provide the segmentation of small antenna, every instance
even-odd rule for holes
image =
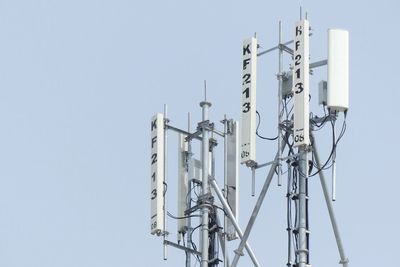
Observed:
[[[204,80],[204,100],[206,103],[207,99],[207,82],[208,81]]]
[[[167,118],[168,107],[167,104],[164,104],[164,113],[163,111],[164,115],[164,118]]]
[[[188,125],[187,126],[187,130],[190,134],[191,128],[191,114],[192,113],[188,112],[187,121]]]
[[[300,6],[300,20],[302,20],[302,6]]]

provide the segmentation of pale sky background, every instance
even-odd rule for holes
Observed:
[[[338,185],[338,201],[334,204],[345,248],[352,266],[398,266],[400,209],[397,204],[400,185],[400,176],[398,172],[400,119],[398,115],[399,87],[400,79],[397,71],[400,59],[398,51],[400,2],[395,0],[367,1],[135,1],[122,0],[99,1],[2,0],[0,6],[0,267],[83,267],[184,266],[184,253],[173,248],[169,249],[169,261],[163,261],[161,238],[149,235],[150,193],[150,117],[157,112],[162,112],[164,103],[168,104],[171,123],[179,127],[186,127],[186,113],[191,110],[195,122],[199,121],[201,112],[198,104],[202,99],[204,78],[208,81],[208,98],[212,102],[211,119],[218,123],[225,113],[230,117],[239,118],[242,40],[257,32],[262,49],[276,46],[278,38],[278,21],[283,20],[284,40],[292,39],[293,25],[299,17],[299,5],[308,13],[313,32],[311,40],[311,63],[326,58],[326,30],[331,27],[346,28],[350,33],[350,105],[346,134],[339,145],[337,159]],[[278,188],[274,179],[249,240],[262,266],[286,266],[285,187]],[[318,179],[310,179],[311,266],[337,266],[339,258]],[[275,133],[277,53],[259,58],[258,91],[258,106],[263,115],[262,132],[269,136]],[[250,196],[250,172],[241,167],[240,223],[243,229],[256,200]],[[176,136],[171,133],[169,168],[169,210],[175,212],[174,190],[176,162]],[[259,142],[257,155],[261,162],[272,160],[276,147],[274,143]],[[329,131],[318,134],[321,157],[325,159],[329,148]],[[311,93],[316,100],[317,81],[326,77],[326,67],[317,70],[311,82]],[[257,173],[257,188],[259,192],[267,170]],[[244,256],[238,266],[251,266],[249,258]],[[171,240],[175,240],[175,226],[170,219]],[[314,113],[320,113],[321,109],[315,105]],[[230,247],[230,259],[236,244]]]

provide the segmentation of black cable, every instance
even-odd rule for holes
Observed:
[[[326,116],[326,114],[323,118],[323,119],[320,123],[314,122],[316,121],[311,120],[312,125],[318,129],[314,129],[314,131],[317,131],[322,129],[325,125],[328,120],[329,117],[330,119],[330,116]],[[317,116],[313,116],[312,112],[311,115],[311,117],[314,119],[318,118]]]
[[[172,215],[169,211],[167,211],[167,215],[172,218],[175,219],[183,219],[195,217],[201,217],[201,215],[191,215],[183,216],[181,217]]]
[[[295,219],[294,226],[296,229],[296,230],[297,231],[293,232],[294,242],[294,247],[297,251],[299,247],[298,238],[298,200],[297,202],[298,189],[297,185],[298,181],[298,175],[297,166],[294,166],[293,171],[293,177],[292,182],[293,180],[292,189],[294,191],[291,191],[295,194],[294,203],[295,211],[294,215]],[[295,255],[295,259],[297,263],[298,258],[298,254],[296,252]]]
[[[266,140],[272,141],[278,139],[278,136],[277,136],[273,138],[264,137],[259,134],[258,131],[260,125],[261,119],[260,113],[257,110],[256,113],[258,117],[258,123],[256,129],[256,135],[260,138]]]
[[[308,177],[312,177],[316,175],[323,170],[329,169],[332,165],[333,164],[327,165],[330,163],[331,163],[333,157],[336,152],[337,145],[341,139],[343,137],[347,127],[345,119],[343,122],[341,131],[338,138],[335,141],[335,137],[334,128],[335,124],[331,121],[331,123],[333,130],[333,143],[331,151],[329,156],[325,163],[321,166],[323,167],[319,167],[317,163],[315,161],[314,154],[313,152],[312,158],[313,164],[317,171],[313,174]]]
[[[190,199],[189,201],[189,196],[192,191],[194,192],[197,197],[198,197],[198,194],[193,190],[197,188],[196,187],[200,186],[196,184],[193,184],[193,185],[189,191],[188,192],[186,196],[186,201],[189,208],[191,203],[191,202],[195,202],[196,203],[196,201],[194,201],[191,197]]]
[[[168,184],[165,182],[163,182],[164,188],[163,196],[165,197],[168,187]]]
[[[215,207],[223,212],[225,216],[228,216],[226,212],[223,208],[216,206]],[[228,205],[230,206],[229,202]]]
[[[209,258],[210,260],[216,258],[218,258],[218,256],[219,250],[218,252],[217,234],[218,232],[220,227],[217,222],[216,218],[217,214],[216,215],[216,210],[213,208],[210,212],[208,227],[210,229],[217,228],[213,231],[210,231],[208,236],[209,242]],[[215,266],[219,262],[215,263],[209,264],[210,267]]]
[[[287,132],[283,135],[282,136],[282,140],[284,140],[289,149],[288,152],[288,156],[292,155],[294,154],[293,145],[293,141],[291,144],[289,140],[290,134],[287,133]]]
[[[201,224],[200,224],[194,228],[193,229],[190,234],[189,237],[190,235],[190,242],[192,246],[192,248],[196,251],[197,251],[197,247],[193,241],[192,237],[194,232],[200,227],[203,225]],[[200,258],[196,253],[195,256],[198,262],[201,263],[201,259]]]
[[[293,99],[292,95],[289,99],[289,101],[286,101],[285,99],[285,105],[286,115],[286,119],[289,120],[289,117],[293,110],[294,106],[293,104],[291,108],[288,112],[287,110],[287,106],[288,102],[289,102]]]

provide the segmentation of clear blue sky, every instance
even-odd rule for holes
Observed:
[[[347,28],[350,33],[350,105],[347,131],[338,149],[338,200],[335,206],[344,244],[352,266],[392,266],[398,262],[399,219],[398,196],[400,181],[397,170],[399,145],[397,137],[400,130],[398,112],[400,77],[397,73],[400,58],[398,53],[399,33],[398,24],[399,2],[394,0],[364,1],[262,1],[96,1],[4,0],[0,4],[0,267],[71,267],[184,266],[184,253],[170,248],[168,261],[163,262],[161,240],[149,234],[150,117],[168,103],[171,122],[178,127],[186,127],[186,112],[192,111],[194,120],[200,120],[199,102],[202,98],[203,79],[207,79],[209,87],[208,97],[213,103],[211,118],[217,122],[226,114],[239,119],[242,40],[257,32],[262,49],[277,45],[278,21],[283,20],[285,41],[292,38],[292,28],[299,15],[299,5],[308,12],[313,34],[311,41],[311,62],[326,58],[326,29],[332,27]],[[286,262],[285,189],[276,187],[274,180],[249,241],[263,266],[283,266]],[[311,262],[313,266],[336,266],[339,259],[318,180],[310,180],[311,208]],[[263,132],[272,133],[275,128],[277,54],[260,58],[258,104],[264,115]],[[245,225],[254,202],[250,195],[250,173],[241,167],[241,226]],[[175,210],[174,194],[176,137],[171,135],[171,155],[169,175],[171,186],[171,211]],[[273,157],[275,145],[260,143],[258,153],[259,161],[268,161]],[[311,84],[313,99],[317,99],[316,83],[326,75],[325,69],[317,70]],[[329,143],[321,136],[321,153],[325,158]],[[259,190],[265,175],[261,173],[256,176]],[[249,258],[243,258],[240,266],[250,266]],[[171,232],[175,231],[171,221]]]

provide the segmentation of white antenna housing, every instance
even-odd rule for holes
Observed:
[[[200,160],[192,158],[191,160],[189,172],[190,177],[189,178],[190,180],[201,181],[202,173],[202,165]]]
[[[227,134],[226,141],[227,148],[226,146],[227,153],[225,161],[226,161],[226,178],[225,182],[226,198],[231,210],[237,221],[238,221],[239,211],[239,135],[239,122],[231,120],[229,124],[231,128],[230,134]],[[227,220],[227,223],[225,231],[227,235],[227,240],[230,241],[238,238],[238,236],[235,228],[231,221],[232,220]]]
[[[318,83],[319,95],[319,105],[323,105],[326,106],[327,104],[327,81],[326,81],[323,80]]]
[[[179,139],[178,142],[178,196],[177,217],[185,217],[185,213],[184,213],[187,208],[188,184],[188,168],[187,160],[188,144],[185,140],[186,135],[180,134],[178,136]],[[179,241],[181,236],[180,234],[185,232],[186,220],[184,219],[178,219],[177,223],[178,239]]]
[[[242,87],[241,119],[241,136],[240,134],[241,142],[241,164],[246,163],[255,162],[256,158],[256,91],[257,45],[257,39],[252,37],[252,38],[247,39],[243,42]]]
[[[347,30],[337,29],[328,29],[328,76],[327,99],[327,106],[332,111],[346,111],[349,107],[349,34]]]
[[[294,50],[293,86],[294,102],[294,126],[293,130],[294,146],[297,147],[311,144],[310,143],[309,132],[309,26],[310,28],[308,20],[301,20],[296,23],[295,27]]]
[[[151,234],[161,235],[163,230],[164,220],[164,211],[163,207],[164,203],[164,146],[164,114],[158,113],[152,117],[151,126],[151,195],[151,215]]]

